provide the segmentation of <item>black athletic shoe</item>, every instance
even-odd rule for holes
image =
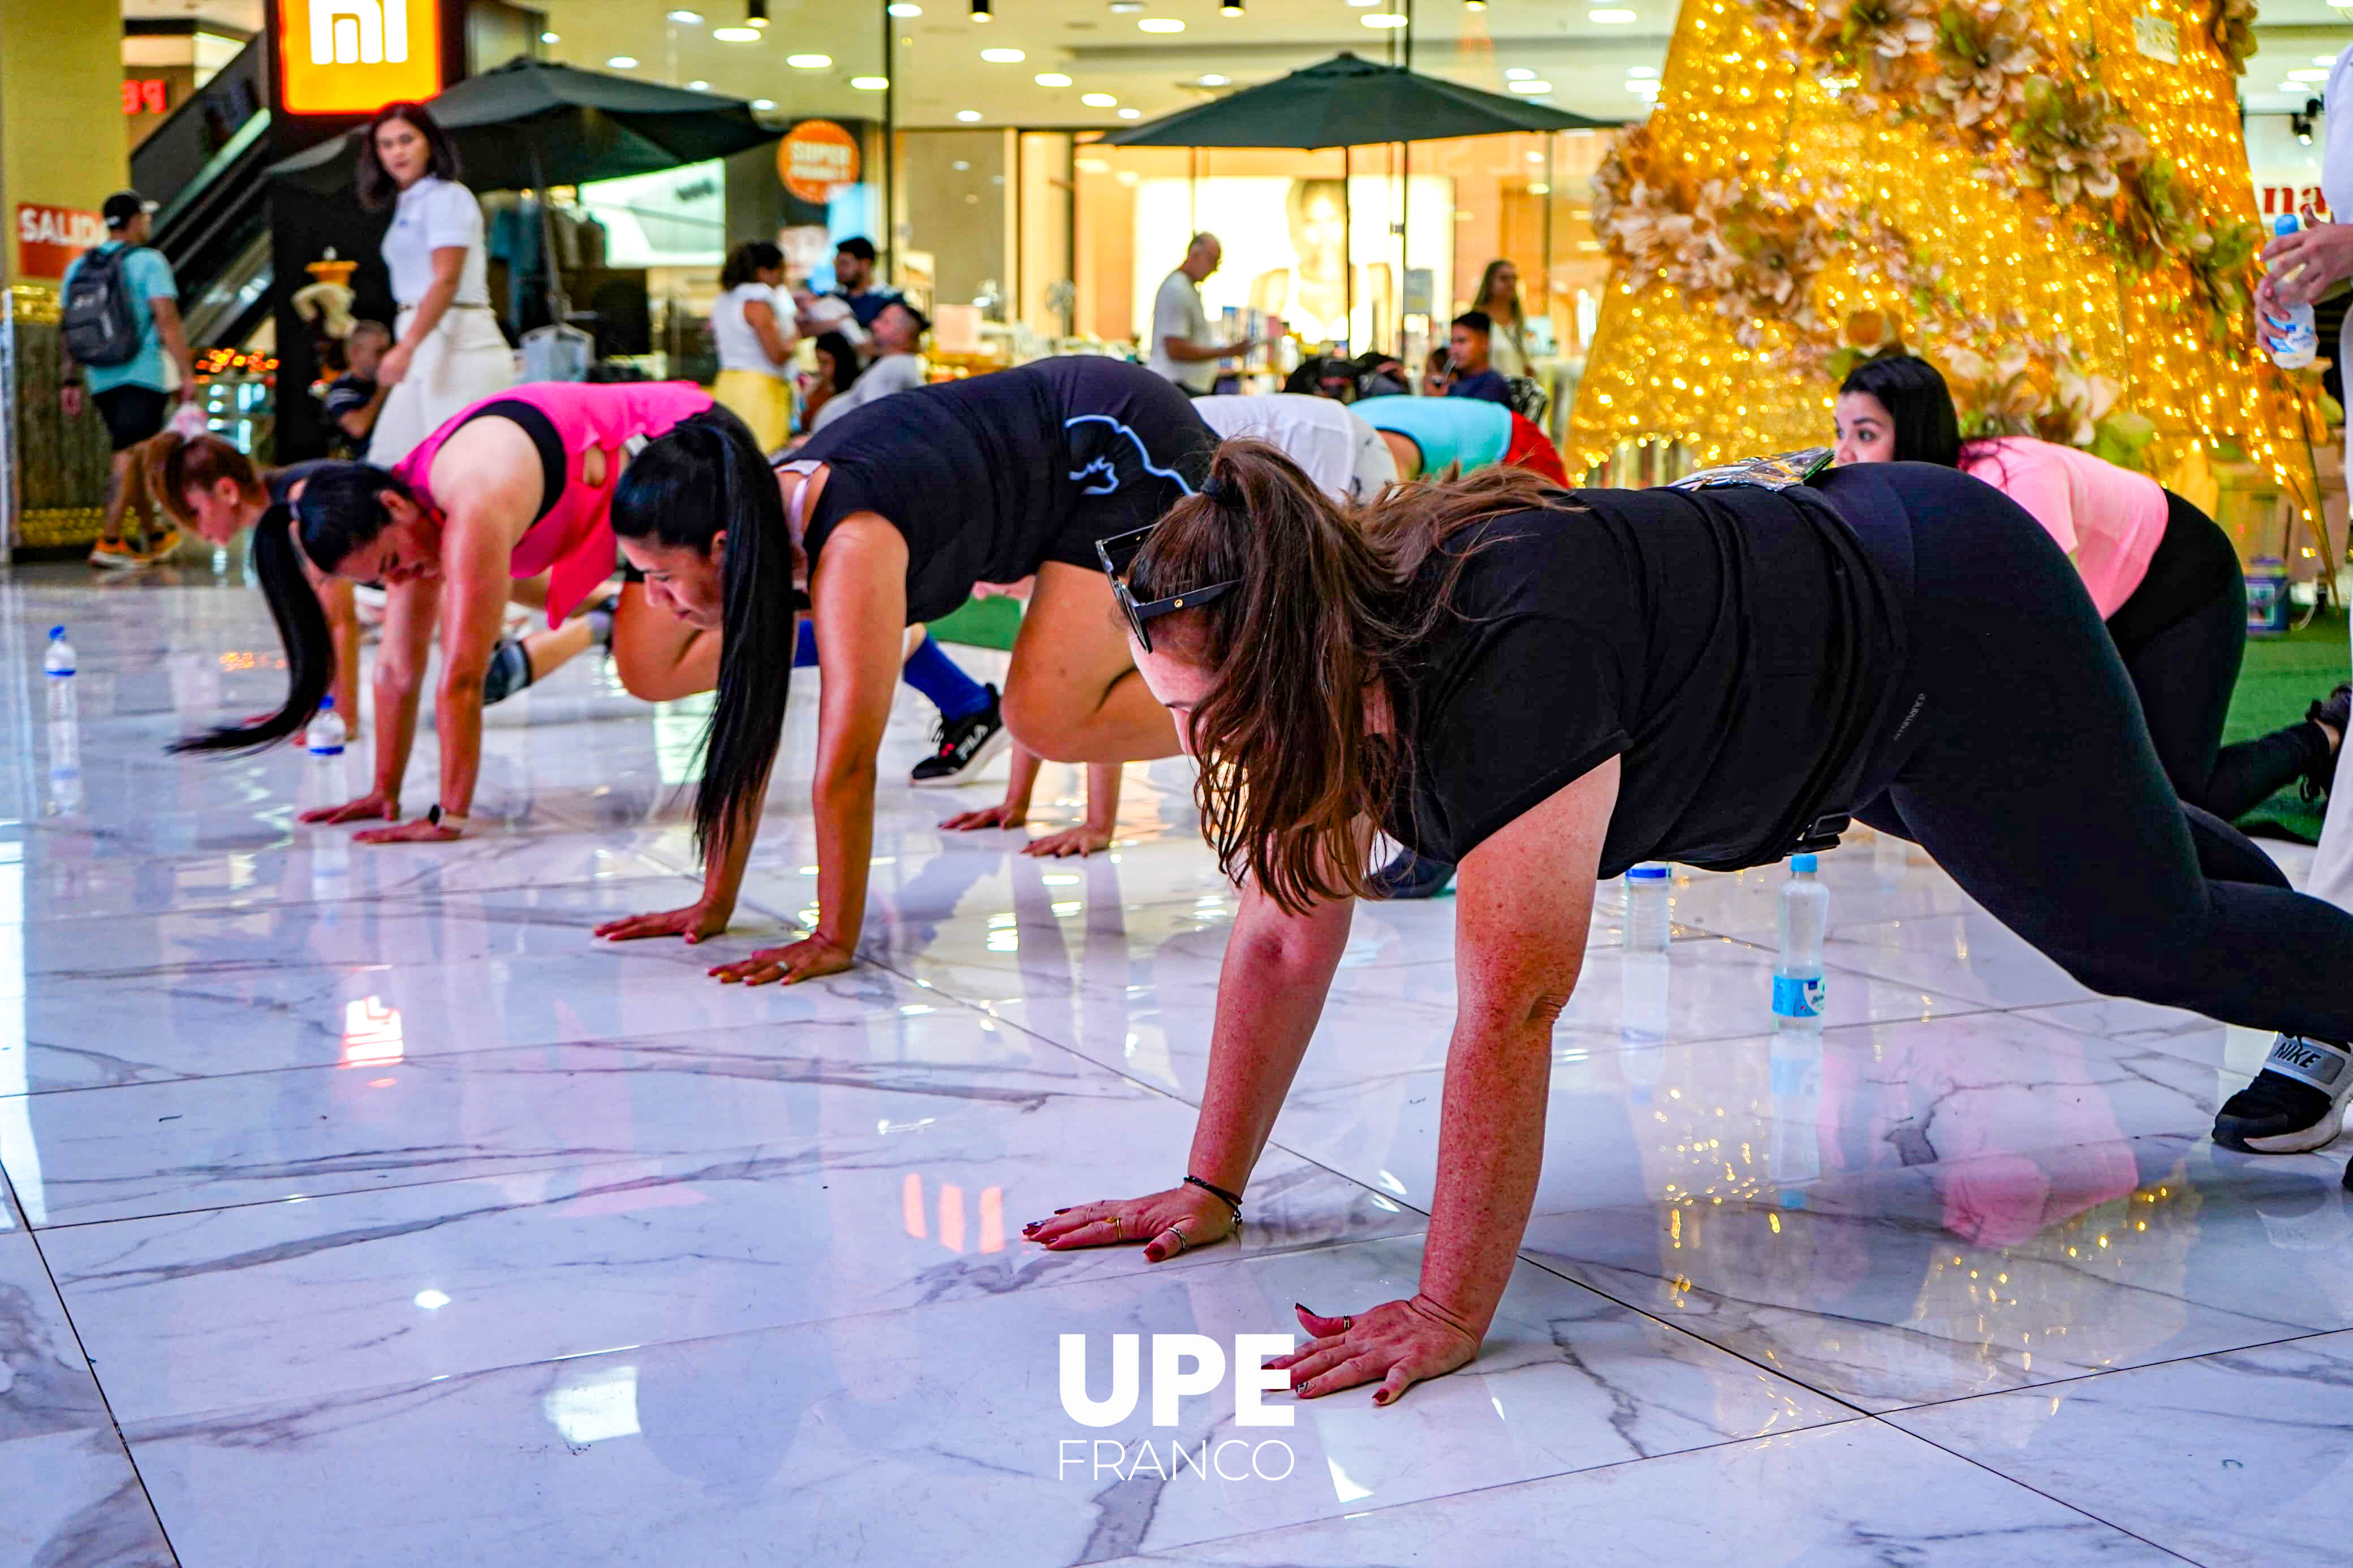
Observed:
[[[2264,1069],[2246,1087],[2231,1097],[2217,1114],[2212,1137],[2217,1145],[2252,1153],[2291,1153],[2320,1149],[2334,1140],[2342,1126],[2344,1092],[2353,1085],[2353,1053],[2330,1043],[2284,1034],[2276,1037]]]
[[[2313,702],[2307,710],[2306,722],[2325,724],[2336,730],[2341,738],[2353,729],[2353,682],[2339,683],[2327,698]],[[2318,802],[2328,795],[2337,768],[2337,754],[2331,754],[2307,769],[2300,784],[2300,793],[2306,803]]]
[[[962,720],[942,720],[935,730],[936,752],[912,770],[911,784],[915,787],[947,787],[956,785],[974,776],[1008,743],[1010,738],[1002,720],[998,689],[992,685],[986,688],[990,700],[985,709]]]
[[[1457,869],[1454,864],[1420,857],[1409,849],[1401,849],[1396,858],[1370,879],[1370,885],[1377,897],[1395,900],[1434,898],[1445,889]]]

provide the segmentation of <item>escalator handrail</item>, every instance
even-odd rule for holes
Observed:
[[[272,118],[271,110],[264,108],[249,117],[208,161],[192,180],[162,206],[153,222],[153,232],[160,237],[204,196],[210,192],[216,180],[240,160],[249,156],[261,138],[267,135]]]

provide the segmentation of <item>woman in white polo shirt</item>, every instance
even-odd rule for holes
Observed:
[[[790,301],[783,290],[786,258],[774,243],[754,240],[736,246],[729,255],[720,279],[722,291],[714,302],[710,317],[719,367],[713,398],[741,417],[765,452],[774,453],[786,446],[791,437],[792,396],[785,376],[796,339],[793,316],[777,306]]]
[[[399,310],[395,344],[381,360],[375,379],[391,389],[372,435],[367,460],[382,468],[396,463],[442,424],[466,407],[516,383],[513,355],[491,310],[486,277],[485,228],[480,206],[472,192],[456,182],[459,159],[446,133],[423,105],[399,101],[379,111],[362,136],[357,181],[362,205],[373,210],[392,204],[395,216],[381,247]]]

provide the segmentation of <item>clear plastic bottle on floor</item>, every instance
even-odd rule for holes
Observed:
[[[1778,947],[1772,988],[1772,1004],[1776,1030],[1819,1031],[1822,1026],[1825,984],[1822,956],[1829,901],[1828,889],[1818,880],[1819,858],[1813,854],[1800,854],[1790,858],[1790,876],[1780,890],[1778,904]]]
[[[44,661],[48,714],[53,719],[78,717],[75,687],[78,663],[76,652],[62,625],[50,628]]]
[[[2315,312],[2309,304],[2294,307],[2284,316],[2263,313],[2260,322],[2262,341],[2282,369],[2299,369],[2310,366],[2317,356],[2318,347]],[[2282,214],[2273,223],[2275,237],[2284,237],[2298,232],[2299,221],[2295,214]],[[2303,268],[2297,267],[2282,277],[2291,277]]]
[[[331,693],[323,699],[319,710],[306,727],[305,743],[308,751],[314,757],[340,756],[343,753],[348,732],[342,716],[335,710],[334,699]]]
[[[1786,1029],[1777,1034],[1769,1048],[1768,1077],[1772,1124],[1768,1145],[1768,1176],[1778,1190],[1780,1205],[1786,1209],[1805,1207],[1804,1187],[1820,1175],[1821,1164],[1818,1122],[1822,1057],[1821,1037],[1816,1032]]]
[[[1626,946],[1630,952],[1663,952],[1669,949],[1671,936],[1669,880],[1671,868],[1663,863],[1643,862],[1629,869],[1623,877],[1627,907]]]

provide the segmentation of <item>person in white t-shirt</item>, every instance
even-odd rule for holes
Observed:
[[[1208,317],[1198,285],[1217,270],[1222,259],[1222,246],[1215,235],[1204,232],[1192,237],[1184,262],[1164,279],[1155,297],[1148,349],[1148,366],[1194,396],[1205,395],[1213,388],[1219,361],[1241,353],[1250,346],[1249,340],[1222,344],[1211,341]]]
[[[874,319],[870,331],[876,355],[847,391],[827,400],[814,416],[810,429],[819,431],[851,410],[892,394],[922,386],[926,383],[925,366],[919,352],[920,339],[930,324],[926,318],[903,298],[891,300]]]
[[[1196,400],[1196,410],[1222,440],[1246,437],[1264,440],[1282,450],[1321,491],[1343,503],[1369,503],[1400,478],[1394,455],[1379,431],[1336,401],[1316,395],[1282,393],[1249,395],[1211,395]]]
[[[713,304],[710,321],[720,368],[713,387],[713,399],[741,417],[766,453],[775,453],[790,438],[792,399],[786,374],[797,336],[788,296],[781,292],[786,261],[780,247],[766,241],[750,241],[733,248],[720,277],[723,291]]]
[[[458,157],[445,132],[420,104],[396,101],[378,112],[361,137],[357,183],[362,205],[373,210],[393,205],[394,220],[381,245],[398,310],[395,344],[381,359],[375,377],[390,390],[371,436],[367,460],[380,468],[396,464],[448,419],[477,401],[515,384],[514,356],[492,313],[487,287],[484,221],[475,195],[457,182]]]

